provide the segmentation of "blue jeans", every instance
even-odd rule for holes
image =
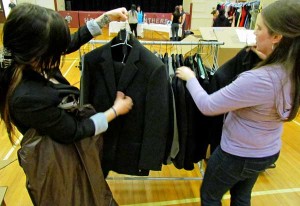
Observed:
[[[223,151],[219,146],[213,153],[208,162],[201,188],[201,202],[202,206],[218,206],[222,205],[221,200],[224,194],[229,190],[231,195],[231,206],[251,206],[251,195],[252,189],[258,177],[258,175],[272,164],[278,159],[279,153],[268,157],[260,158],[247,158],[235,156],[227,153]]]
[[[177,23],[172,23],[171,25],[172,37],[172,41],[178,41],[179,37],[178,39],[179,24]]]

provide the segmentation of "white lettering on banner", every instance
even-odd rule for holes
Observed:
[[[169,20],[168,19],[158,18],[145,18],[145,23],[149,23],[162,24],[167,24],[167,23]]]

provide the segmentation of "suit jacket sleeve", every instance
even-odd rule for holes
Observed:
[[[93,37],[89,31],[86,25],[80,27],[75,33],[71,35],[71,41],[69,46],[66,52],[66,54],[68,54],[73,52],[77,50],[83,45],[92,39]]]
[[[22,133],[24,133],[30,128],[34,128],[42,134],[46,134],[56,141],[63,143],[70,143],[80,139],[88,137],[93,136],[95,131],[95,127],[91,119],[84,119],[80,120],[71,113],[57,107],[61,100],[58,96],[57,92],[54,90],[44,86],[42,87],[38,87],[35,85],[25,87],[21,88],[16,92],[12,98],[11,103],[12,113],[14,120],[23,125],[23,129]]]
[[[144,169],[161,170],[164,155],[168,132],[169,124],[169,104],[168,85],[168,81],[166,77],[166,72],[163,64],[159,68],[158,66],[152,74],[148,83],[147,90],[146,102],[145,115],[145,123],[143,139],[139,164],[139,168]]]

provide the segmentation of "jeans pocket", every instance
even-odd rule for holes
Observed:
[[[246,160],[244,166],[242,173],[242,176],[246,178],[249,178],[257,175],[262,172],[277,160],[278,156],[279,155],[275,155],[270,157],[265,158],[261,158],[255,159]]]

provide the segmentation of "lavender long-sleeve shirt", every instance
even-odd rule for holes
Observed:
[[[195,77],[187,81],[187,87],[200,111],[204,114],[209,116],[221,114],[229,112],[224,123],[223,128],[221,142],[221,148],[225,151],[231,154],[243,157],[263,157],[270,156],[279,152],[281,145],[281,137],[283,125],[283,120],[287,118],[290,112],[292,100],[292,94],[290,77],[281,65],[272,65],[244,72],[231,84],[208,96]]]

